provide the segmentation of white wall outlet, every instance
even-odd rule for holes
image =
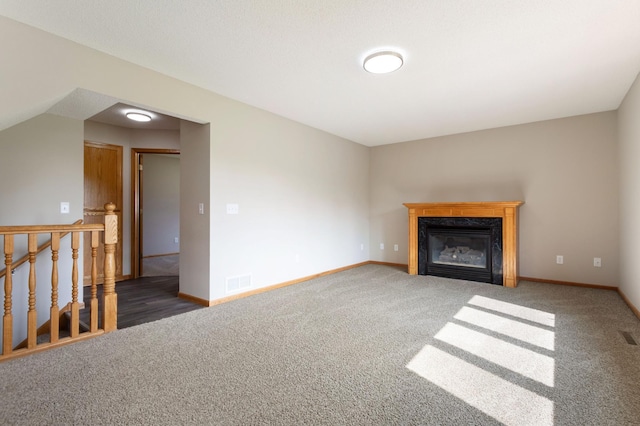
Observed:
[[[179,238],[177,237],[174,238],[174,243],[177,243],[175,244],[179,243]]]
[[[380,250],[384,250],[384,243],[380,243]]]
[[[394,251],[398,251],[399,249],[399,248],[398,244],[395,244],[394,247]]]
[[[563,264],[563,256],[561,255],[557,255],[556,258],[556,263],[559,264]]]
[[[227,204],[226,207],[227,214],[239,214],[239,205],[237,204]]]
[[[204,213],[204,203],[199,203],[198,207],[198,211],[200,215],[203,215]]]
[[[360,245],[360,250],[363,251],[364,251],[364,245],[362,242]]]
[[[602,259],[598,257],[594,257],[593,262],[593,266],[596,267],[601,267],[602,265],[601,260]]]
[[[68,202],[61,202],[60,205],[60,213],[63,214],[69,214],[70,212],[70,203]]]

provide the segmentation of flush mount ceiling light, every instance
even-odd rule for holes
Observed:
[[[128,112],[127,114],[126,112],[126,117],[132,120],[140,122],[146,122],[151,121],[151,116],[143,113],[137,112]]]
[[[366,57],[363,64],[365,70],[371,73],[380,74],[389,73],[398,70],[403,64],[403,58],[401,54],[393,51],[380,51],[372,54]]]

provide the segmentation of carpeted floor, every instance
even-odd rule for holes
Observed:
[[[281,289],[119,331],[95,339],[0,364],[0,424],[163,424],[404,425],[628,425],[640,423],[640,346],[629,345],[622,332],[640,342],[640,323],[615,292],[524,282],[517,289],[432,277],[410,276],[394,267],[369,265]]]

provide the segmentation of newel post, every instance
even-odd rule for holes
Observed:
[[[117,295],[115,291],[115,273],[116,269],[115,260],[115,253],[118,236],[118,229],[117,216],[114,211],[116,207],[114,203],[108,203],[104,206],[106,211],[105,216],[104,249],[105,253],[104,260],[103,306],[102,319],[102,324],[105,332],[113,331],[117,329]]]

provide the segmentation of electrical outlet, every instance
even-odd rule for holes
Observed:
[[[395,244],[394,247],[394,251],[398,251],[399,249],[399,248],[398,244]]]
[[[60,205],[60,213],[63,214],[69,214],[70,212],[70,206],[69,202],[61,202]]]
[[[563,256],[561,255],[557,255],[556,258],[556,263],[559,264],[563,264]]]
[[[360,245],[360,250],[363,251],[364,251],[364,245],[362,242]]]
[[[596,267],[602,267],[601,258],[595,257],[593,260],[593,266]]]
[[[380,243],[380,250],[384,250],[384,243]]]
[[[177,243],[175,244],[179,243],[179,238],[177,237],[174,238],[174,243]]]

